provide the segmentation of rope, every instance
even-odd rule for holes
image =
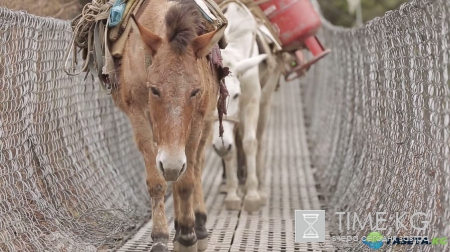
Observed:
[[[75,35],[74,41],[77,47],[82,48],[88,48],[88,34],[95,22],[103,19],[107,19],[110,10],[116,1],[117,0],[92,0],[92,3],[89,3],[84,6],[81,14],[76,17],[71,23],[72,29]]]
[[[64,70],[66,74],[74,76],[87,71],[92,60],[92,54],[95,23],[101,20],[104,20],[108,18],[110,10],[116,1],[117,0],[92,0],[92,2],[85,5],[82,10],[82,13],[73,19],[71,23],[71,27],[74,34],[70,46],[72,47],[67,50],[64,59]],[[83,54],[85,57],[83,66],[79,72],[75,72],[77,62],[76,53],[77,55],[76,49],[77,47],[83,50]],[[68,66],[69,56],[73,52],[73,56],[70,67]]]

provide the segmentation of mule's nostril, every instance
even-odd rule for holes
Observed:
[[[186,164],[183,164],[182,168],[179,173],[179,177],[180,176],[185,172],[186,168]]]
[[[162,162],[160,160],[159,165],[161,170],[164,176],[164,167]]]
[[[227,151],[230,151],[232,147],[232,145],[230,144],[227,149]]]

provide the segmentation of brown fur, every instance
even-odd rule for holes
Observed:
[[[167,27],[166,36],[174,51],[181,55],[187,52],[188,47],[192,42],[194,38],[198,35],[196,30],[201,24],[201,15],[198,10],[194,1],[184,1],[171,7],[168,12],[165,19],[166,27]]]
[[[181,233],[178,241],[182,244],[189,246],[196,243],[196,237],[187,239],[194,231],[195,215],[206,216],[201,185],[202,158],[204,154],[204,145],[209,134],[218,96],[219,76],[205,57],[211,50],[211,46],[217,42],[224,30],[198,36],[199,14],[190,4],[171,2],[164,0],[152,0],[152,3],[144,6],[144,10],[140,10],[125,46],[119,69],[119,89],[112,94],[116,104],[127,114],[132,124],[136,143],[144,158],[146,167],[148,189],[153,202],[152,208],[154,221],[152,236],[155,242],[167,243],[169,235],[164,210],[164,196],[167,185],[161,172],[157,169],[155,160],[158,150],[164,149],[171,153],[182,148],[185,152],[187,159],[187,170],[173,184],[173,194],[175,205],[175,219]],[[152,57],[152,63],[147,69],[145,63],[145,55]]]

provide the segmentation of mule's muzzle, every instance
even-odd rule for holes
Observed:
[[[179,155],[170,155],[170,154],[163,151],[157,155],[157,165],[158,169],[165,179],[167,181],[176,181],[186,170],[187,166],[186,161],[186,157],[184,153]]]
[[[175,181],[185,172],[186,168],[186,164],[183,164],[182,168],[180,169],[164,169],[164,168],[163,164],[160,164],[162,173],[166,181]]]
[[[230,152],[232,148],[232,144],[220,144],[217,148],[217,146],[213,144],[213,147],[215,151],[218,155],[222,157],[226,156]]]

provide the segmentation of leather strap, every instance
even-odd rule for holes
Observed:
[[[240,120],[236,117],[232,117],[224,116],[222,119],[222,121],[227,121],[235,124],[239,124],[240,122]],[[218,121],[219,119],[216,115],[215,117],[215,121]]]
[[[80,71],[78,72],[73,72],[69,71],[67,64],[69,59],[69,56],[71,52],[75,55],[76,55],[76,51],[75,36],[74,37],[71,44],[71,49],[66,51],[66,53],[64,63],[64,71],[70,76],[75,76],[80,74],[83,72],[87,71],[90,67],[90,61],[92,60],[91,55],[91,50],[92,32],[91,32],[93,28],[91,27],[90,31],[88,34],[88,40],[87,55],[83,65]],[[73,56],[72,61],[72,67],[71,65],[72,70],[75,70],[76,60],[76,56]]]

